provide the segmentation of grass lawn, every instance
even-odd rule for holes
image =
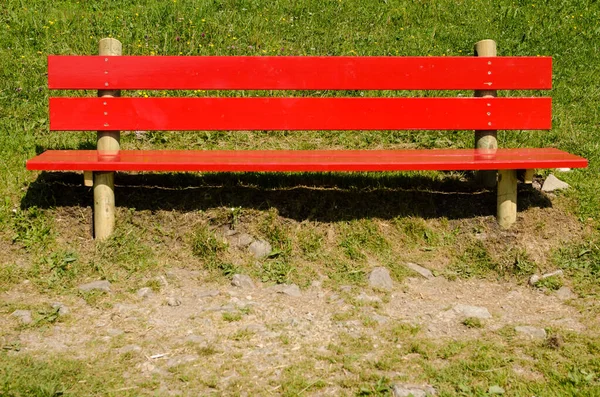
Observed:
[[[549,326],[546,341],[520,341],[510,326],[493,330],[471,319],[462,324],[480,336],[474,339],[431,340],[424,330],[396,324],[374,330],[368,342],[344,334],[327,346],[327,358],[317,351],[301,350],[306,360],[291,363],[269,387],[274,393],[287,395],[318,394],[327,390],[346,395],[390,395],[390,384],[401,380],[431,383],[443,395],[600,395],[600,303],[600,176],[600,3],[592,0],[518,1],[271,0],[66,1],[6,0],[0,11],[0,290],[8,299],[0,302],[0,315],[7,317],[16,309],[36,310],[35,326],[26,327],[8,322],[0,330],[0,395],[16,396],[101,395],[163,395],[162,387],[173,382],[217,394],[243,394],[243,385],[252,375],[252,367],[240,369],[241,382],[224,389],[216,379],[228,375],[220,356],[234,362],[240,358],[209,347],[195,353],[217,368],[200,382],[193,368],[183,364],[170,370],[171,380],[115,376],[131,368],[136,358],[127,354],[116,361],[107,351],[86,354],[36,352],[11,344],[9,336],[25,332],[47,333],[56,322],[75,325],[75,318],[59,321],[43,303],[15,303],[15,292],[28,280],[28,292],[47,300],[81,299],[92,310],[109,310],[117,302],[128,302],[139,287],[160,288],[155,276],[173,268],[202,269],[202,282],[226,283],[232,274],[243,272],[266,284],[295,283],[305,290],[314,280],[324,279],[324,288],[366,288],[366,275],[375,262],[388,268],[400,285],[411,274],[401,262],[416,262],[432,268],[437,276],[451,281],[480,280],[522,288],[530,275],[562,268],[564,275],[546,281],[540,288],[548,294],[565,285],[577,294],[570,304],[582,316],[583,328],[577,331]],[[520,188],[519,218],[512,232],[499,231],[494,221],[495,193],[475,186],[469,173],[239,174],[117,175],[117,229],[113,237],[99,244],[90,239],[91,193],[76,173],[38,173],[25,171],[25,161],[46,149],[95,148],[96,133],[48,132],[47,55],[97,54],[99,39],[112,36],[123,43],[123,55],[307,55],[472,56],[475,41],[494,38],[500,55],[553,56],[553,90],[549,93],[553,100],[553,130],[497,132],[500,147],[555,147],[588,158],[589,168],[556,174],[572,188],[551,197],[524,187]],[[260,132],[122,133],[122,149],[151,148],[187,149],[466,148],[473,146],[473,132]],[[231,225],[270,242],[274,252],[258,262],[234,250],[219,239],[218,226]],[[111,297],[77,293],[77,285],[95,279],[110,279],[116,293]],[[192,91],[180,93],[160,92],[160,96],[272,95],[264,92],[246,93]],[[244,321],[253,313],[237,312],[219,318],[228,327]],[[252,333],[237,332],[227,342],[249,349]],[[361,305],[335,321],[359,320],[368,329],[374,322],[358,315]],[[378,345],[386,351],[373,360],[363,358]],[[405,92],[364,92],[351,95],[401,95]],[[156,92],[130,91],[124,96],[153,96]],[[330,96],[349,94],[320,91],[305,95]],[[249,393],[268,394],[258,386]],[[552,170],[537,170],[543,178]],[[321,370],[314,362],[328,363]]]

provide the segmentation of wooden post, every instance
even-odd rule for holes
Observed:
[[[499,170],[498,175],[497,207],[497,221],[502,228],[508,228],[516,221],[517,211],[517,170]]]
[[[114,172],[95,172],[93,185],[94,199],[94,237],[99,240],[105,239],[111,235],[114,229],[115,221]],[[100,155],[108,160],[117,155],[120,149],[120,135],[119,131],[98,131],[97,136],[97,149]],[[122,55],[122,45],[118,40],[110,38],[106,38],[99,41],[99,55],[108,57]],[[120,91],[116,90],[98,90],[98,97],[115,97],[120,96]]]
[[[494,150],[498,148],[497,139],[497,131],[493,130],[486,130],[482,131],[475,131],[475,149],[490,149]],[[476,43],[474,48],[475,56],[482,57],[495,57],[497,54],[495,41],[491,40],[483,40]],[[477,180],[484,186],[490,188],[494,187],[496,184],[496,171],[492,170],[490,171],[478,171],[476,175]],[[496,90],[482,90],[474,92],[476,97],[496,97]]]

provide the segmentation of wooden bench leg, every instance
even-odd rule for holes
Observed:
[[[499,225],[503,228],[509,228],[516,221],[517,211],[517,170],[499,170],[498,173],[497,196],[497,218]]]
[[[94,181],[93,185],[94,197],[94,237],[98,240],[103,240],[109,237],[113,233],[115,221],[114,172],[111,171],[107,172],[94,172]],[[97,136],[97,148],[99,155],[103,156],[107,161],[113,156],[117,155],[120,149],[120,131],[98,131]],[[118,40],[111,38],[106,38],[99,41],[99,55],[107,57],[105,59],[107,63],[110,56],[118,56],[122,55],[122,45]],[[98,90],[98,97],[120,97],[120,90]],[[104,115],[108,116],[107,111]]]
[[[98,240],[103,240],[109,237],[113,233],[115,222],[115,207],[114,184],[114,172],[94,172],[94,181],[93,185],[94,201],[94,237]]]
[[[481,131],[475,131],[475,148],[478,149],[494,150],[498,148],[497,137],[497,130],[483,130]],[[481,40],[475,44],[474,50],[475,56],[491,58],[496,57],[497,53],[496,42],[492,40]],[[497,173],[495,170],[484,170],[476,172],[476,180],[482,185],[487,188],[492,188],[496,185]],[[496,90],[480,90],[475,92],[476,97],[490,98],[498,96]],[[493,60],[487,61],[492,64]],[[492,126],[491,121],[488,125]],[[491,115],[489,111],[487,115]]]

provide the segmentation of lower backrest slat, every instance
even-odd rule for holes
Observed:
[[[492,130],[551,129],[551,99],[546,97],[528,98],[262,98],[50,98],[50,129],[58,131],[99,130],[122,130],[126,131],[143,130],[404,130]]]

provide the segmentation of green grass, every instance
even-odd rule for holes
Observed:
[[[567,284],[583,299],[577,308],[588,316],[600,315],[600,200],[600,120],[598,112],[600,76],[593,67],[599,64],[600,4],[592,0],[576,0],[528,2],[508,0],[420,1],[314,0],[132,1],[110,2],[60,0],[52,2],[7,0],[0,13],[0,291],[7,291],[28,279],[34,289],[50,297],[77,294],[77,284],[97,279],[110,279],[115,291],[133,291],[144,284],[158,290],[156,275],[172,266],[206,270],[219,279],[241,271],[268,283],[296,283],[304,287],[317,278],[326,278],[325,286],[365,286],[367,273],[374,264],[388,267],[397,282],[408,276],[403,261],[438,265],[437,273],[449,277],[498,279],[524,284],[529,274],[548,269],[564,269],[563,278],[545,280],[547,291]],[[492,222],[494,195],[468,183],[469,173],[383,173],[272,175],[254,174],[158,175],[120,176],[117,191],[118,217],[115,235],[101,244],[89,239],[91,193],[74,174],[41,174],[24,170],[25,161],[43,150],[89,148],[95,145],[95,133],[48,133],[48,96],[58,94],[47,90],[46,55],[96,54],[100,38],[119,38],[125,55],[341,55],[471,56],[474,42],[488,37],[497,41],[499,55],[547,55],[553,57],[553,130],[498,132],[501,147],[556,147],[589,158],[589,168],[559,175],[573,187],[552,200],[552,206],[576,223],[563,232],[563,220],[547,219],[550,209],[536,215],[537,227],[518,226],[514,235],[501,233]],[[579,392],[592,395],[598,391],[598,342],[593,328],[579,335],[567,334],[562,348],[516,341],[505,333],[474,344],[427,342],[417,326],[396,323],[383,337],[402,350],[368,363],[359,360],[369,342],[362,345],[350,336],[331,348],[332,371],[350,371],[352,380],[326,380],[304,362],[284,370],[280,392],[289,395],[318,392],[332,383],[349,394],[387,395],[391,381],[383,371],[400,371],[435,384],[441,395],[485,395],[496,385],[515,395],[567,395]],[[473,132],[354,131],[149,133],[139,139],[132,133],[122,133],[122,148],[187,149],[343,149],[472,147]],[[70,358],[12,357],[5,351],[0,352],[0,395],[143,395],[137,389],[117,391],[127,383],[109,370],[108,358],[101,356],[99,371]],[[226,245],[211,227],[225,224],[270,242],[274,254],[258,261]],[[406,96],[408,92],[182,92],[129,91],[124,96],[337,95]],[[524,190],[524,218],[531,217],[544,198]],[[513,363],[543,375],[543,381],[529,379],[511,370]],[[230,333],[231,340],[244,344],[254,337],[248,330]],[[107,295],[90,294],[83,297],[91,305],[108,304]],[[57,320],[49,310],[38,315],[44,326]],[[242,313],[222,316],[225,323],[243,321]],[[398,354],[418,355],[416,362],[399,361]],[[557,244],[539,250],[534,245],[548,240]],[[205,386],[217,388],[217,382],[208,377]],[[156,390],[152,379],[142,390]],[[551,240],[555,235],[565,235],[566,241]],[[210,347],[204,355],[219,356]],[[464,327],[479,327],[469,320]]]

